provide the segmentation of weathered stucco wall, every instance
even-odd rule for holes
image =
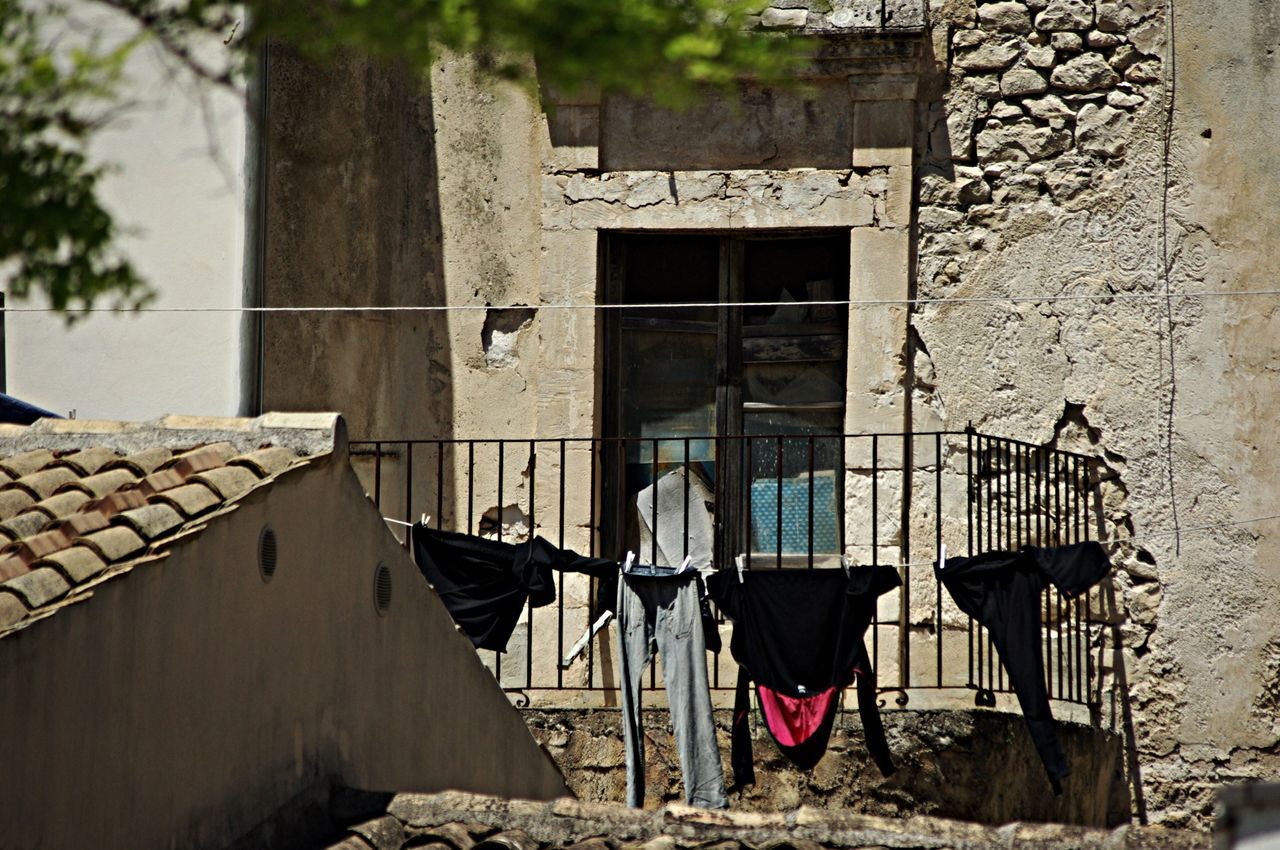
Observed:
[[[1275,525],[1226,526],[1231,521],[1276,513],[1275,453],[1259,436],[1276,409],[1277,385],[1270,374],[1273,298],[1182,299],[1183,292],[1265,290],[1277,265],[1276,218],[1268,212],[1280,150],[1268,122],[1253,119],[1276,110],[1275,13],[1266,3],[1176,4],[1171,39],[1166,5],[1155,0],[974,2],[935,2],[935,55],[950,57],[931,98],[922,103],[918,291],[925,298],[1050,295],[1081,296],[1091,300],[920,305],[913,317],[916,420],[973,421],[980,428],[1073,447],[1098,457],[1104,484],[1106,532],[1141,539],[1121,546],[1115,583],[1125,620],[1113,631],[1123,647],[1113,658],[1116,723],[1133,737],[1130,776],[1135,815],[1164,823],[1206,825],[1215,783],[1273,774],[1277,766],[1275,611],[1280,600],[1273,563]],[[1170,376],[1170,323],[1177,381]],[[1175,511],[1187,534],[1175,540]]]
[[[302,59],[285,46],[273,42],[267,70],[268,106],[265,133],[265,210],[263,307],[419,307],[444,303],[439,204],[431,100],[425,86],[407,72],[345,55],[324,68]],[[299,313],[279,312],[263,316],[262,408],[273,410],[338,409],[349,419],[353,438],[400,437],[447,430],[453,414],[446,321],[441,314],[406,312]]]
[[[0,779],[15,797],[0,815],[0,831],[7,847],[81,847],[225,847],[285,809],[327,807],[330,788],[483,790],[508,796],[549,799],[566,793],[562,778],[453,624],[442,604],[368,503],[347,462],[343,435],[334,454],[281,477],[210,520],[198,536],[101,584],[91,596],[0,640]],[[325,824],[312,818],[291,835],[262,826],[245,847],[296,845]],[[276,567],[268,583],[259,574],[259,539],[268,523],[278,542]],[[381,562],[391,570],[390,606],[382,613],[375,609],[375,567]]]
[[[1120,544],[1103,624],[1104,723],[1124,740],[1128,799],[1135,818],[1205,826],[1214,785],[1280,768],[1277,681],[1280,653],[1271,614],[1280,602],[1275,526],[1226,527],[1227,522],[1275,513],[1277,459],[1264,438],[1275,406],[1273,298],[1182,298],[1186,292],[1271,289],[1280,225],[1270,211],[1280,152],[1267,117],[1277,110],[1276,15],[1264,2],[1178,4],[1172,16],[1160,0],[932,0],[927,30],[843,39],[833,76],[847,75],[848,101],[819,85],[812,104],[824,133],[804,140],[733,120],[812,120],[803,107],[744,88],[744,110],[704,109],[671,124],[660,114],[627,101],[528,93],[480,78],[468,58],[445,57],[432,74],[432,136],[439,177],[443,256],[430,298],[480,309],[450,315],[447,333],[428,342],[451,417],[399,418],[426,436],[554,437],[599,434],[600,359],[596,312],[550,308],[599,300],[599,231],[839,226],[851,230],[851,295],[857,299],[919,297],[916,305],[872,305],[851,310],[847,422],[850,431],[977,428],[1090,454],[1105,506],[1092,532],[1141,539]],[[457,488],[443,498],[446,526],[491,515],[509,536],[523,534],[534,520],[544,533],[558,524],[558,455],[508,454],[499,486],[495,454],[478,448],[473,500]],[[762,26],[837,31],[866,3],[785,3],[762,16]],[[566,452],[568,546],[587,547],[588,457],[573,445]],[[568,640],[583,633],[585,589],[569,584]],[[854,457],[848,505],[865,511],[865,466]],[[400,511],[404,484],[383,471],[388,513]],[[554,675],[552,653],[538,650],[535,676]],[[443,462],[461,482],[467,457],[454,451]],[[503,665],[503,684],[521,685],[524,665]],[[596,663],[608,670],[608,631],[597,640]],[[554,613],[540,615],[539,635],[555,635]],[[847,137],[850,159],[837,165],[832,150]],[[768,170],[774,142],[786,168]],[[581,666],[564,672],[567,685],[584,680]],[[951,469],[964,461],[958,446],[947,448]],[[533,473],[541,501],[529,504]],[[926,559],[928,551],[886,553]]]

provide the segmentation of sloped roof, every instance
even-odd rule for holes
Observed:
[[[337,414],[268,414],[254,419],[223,419],[171,416],[145,423],[42,419],[30,426],[0,425],[0,636],[84,595],[89,588],[143,560],[160,555],[170,544],[203,528],[208,519],[284,473],[332,452],[340,426]]]

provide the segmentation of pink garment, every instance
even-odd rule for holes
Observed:
[[[760,703],[769,731],[780,745],[790,747],[799,746],[809,739],[822,725],[829,715],[841,689],[834,686],[816,694],[804,697],[792,697],[780,694],[764,686],[757,685]]]

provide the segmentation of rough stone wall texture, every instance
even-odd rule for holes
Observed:
[[[1021,716],[1012,713],[970,710],[883,712],[887,737],[898,770],[892,777],[884,778],[869,759],[856,709],[839,714],[827,753],[812,771],[801,771],[785,759],[762,727],[752,733],[757,784],[730,790],[730,809],[781,812],[803,805],[849,809],[866,814],[901,817],[918,813],[1000,824],[1016,820],[1050,821],[1095,826],[1113,825],[1128,820],[1128,800],[1118,769],[1121,742],[1115,734],[1082,724],[1062,723],[1062,741],[1073,769],[1063,797],[1054,798]],[[523,713],[536,739],[553,755],[574,795],[587,802],[615,802],[625,798],[625,766],[619,710],[531,710]],[[646,749],[646,809],[684,801],[680,764],[666,708],[644,710]],[[717,733],[727,784],[733,784],[729,762],[731,710],[716,710]]]
[[[1129,778],[1135,815],[1155,822],[1206,826],[1215,784],[1274,774],[1280,762],[1275,706],[1277,585],[1274,525],[1224,526],[1232,520],[1276,513],[1275,456],[1259,433],[1277,407],[1274,361],[1274,298],[1181,299],[1182,292],[1269,289],[1277,263],[1276,220],[1265,199],[1276,187],[1277,143],[1251,116],[1275,111],[1280,82],[1274,70],[1277,17],[1269,4],[1181,3],[1172,19],[1158,0],[1034,0],[975,4],[972,0],[933,0],[938,87],[921,101],[916,287],[920,297],[1084,296],[1095,300],[920,305],[912,318],[917,387],[915,421],[971,419],[978,427],[1081,450],[1096,457],[1106,505],[1100,523],[1108,534],[1143,538],[1118,547],[1111,720],[1130,736]],[[1175,519],[1189,531],[1176,542]]]
[[[335,795],[331,808],[336,821],[349,825],[344,837],[335,836],[329,850],[398,850],[402,847],[434,847],[440,850],[559,850],[691,850],[695,848],[722,850],[817,850],[836,847],[852,850],[935,850],[940,847],[973,850],[1031,850],[1035,848],[1074,848],[1078,850],[1190,850],[1209,847],[1208,836],[1184,831],[1126,825],[1110,830],[1017,822],[996,828],[934,817],[886,818],[812,806],[771,814],[736,811],[708,811],[674,803],[654,812],[570,799],[542,803],[455,792],[385,795],[349,791]]]
[[[415,260],[434,302],[483,308],[449,316],[446,333],[416,337],[414,358],[432,365],[412,383],[429,391],[420,408],[397,407],[406,431],[427,435],[553,437],[599,433],[599,333],[594,312],[548,308],[599,299],[598,232],[611,229],[737,229],[828,226],[850,228],[853,297],[926,298],[915,306],[851,310],[848,424],[853,431],[977,427],[983,430],[1082,451],[1094,457],[1105,506],[1095,531],[1142,539],[1120,544],[1107,628],[1105,724],[1124,738],[1130,805],[1138,819],[1205,826],[1215,785],[1280,770],[1280,646],[1273,621],[1280,599],[1276,525],[1224,526],[1225,522],[1277,513],[1280,464],[1266,437],[1277,404],[1275,298],[1181,298],[1188,291],[1270,289],[1280,261],[1280,218],[1270,212],[1280,189],[1280,149],[1272,135],[1280,88],[1274,57],[1280,29],[1273,3],[1220,0],[1176,4],[1174,16],[1160,0],[929,0],[927,31],[840,39],[841,52],[858,59],[849,75],[848,167],[802,161],[813,152],[800,145],[785,169],[768,170],[768,133],[691,165],[679,159],[610,171],[610,120],[662,129],[644,115],[621,116],[591,97],[544,110],[521,92],[477,78],[470,59],[444,56],[433,75],[432,123],[403,128],[437,161],[442,258],[425,251]],[[499,481],[494,454],[477,454],[473,511],[514,537],[529,528],[531,465],[511,453]],[[566,544],[585,549],[586,455],[571,447],[564,466],[572,483]],[[822,16],[883,4],[840,0],[824,7],[782,0],[770,5],[777,26],[816,30]],[[538,494],[551,501],[559,457],[538,457]],[[384,472],[384,512],[399,515],[404,483]],[[584,589],[571,587],[570,640],[582,634]],[[1075,300],[928,303],[928,299],[1081,296]],[[465,492],[445,495],[446,524],[463,525]],[[892,138],[904,123],[918,135],[914,151]],[[344,264],[319,253],[317,281]],[[558,516],[543,505],[536,514],[543,531],[554,529]],[[454,416],[436,423],[421,415],[443,404]],[[503,665],[504,683],[519,686],[520,667]],[[378,226],[402,237],[405,225],[381,217]],[[446,456],[456,481],[466,457]],[[420,232],[431,232],[430,210],[419,210]],[[432,198],[433,178],[393,186],[417,185]],[[367,145],[350,167],[370,168]],[[435,167],[412,158],[401,171]],[[1193,531],[1175,539],[1174,519]],[[374,358],[401,364],[400,352]]]

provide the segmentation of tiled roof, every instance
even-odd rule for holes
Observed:
[[[76,599],[101,581],[163,551],[174,540],[201,526],[208,518],[284,473],[332,451],[341,426],[335,414],[269,414],[255,419],[217,419],[169,416],[149,423],[131,423],[45,419],[28,426],[0,425],[0,636]]]
[[[544,802],[513,800],[455,791],[432,794],[377,795],[346,790],[333,796],[331,816],[339,823],[348,823],[346,834],[328,845],[327,850],[398,850],[412,846],[440,850],[825,850],[839,848],[846,850],[934,850],[952,848],[971,850],[1028,850],[1054,848],[1081,850],[1208,850],[1213,840],[1209,834],[1127,824],[1114,829],[1017,822],[999,827],[926,816],[892,818],[864,815],[841,809],[804,806],[790,812],[708,811],[674,803],[656,811],[566,799]]]

